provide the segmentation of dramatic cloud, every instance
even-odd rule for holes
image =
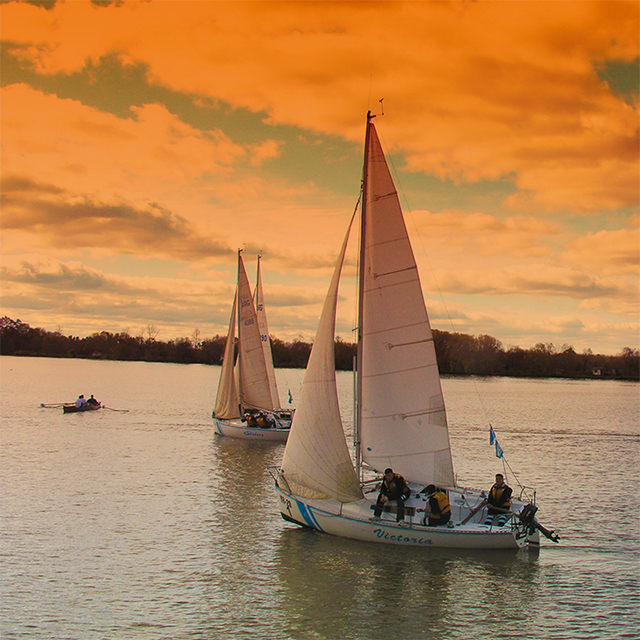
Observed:
[[[327,282],[357,196],[365,112],[372,109],[393,169],[412,197],[406,216],[434,325],[441,329],[493,334],[507,344],[559,341],[610,352],[638,344],[639,202],[638,90],[639,19],[636,1],[424,2],[233,2],[126,0],[119,2],[2,3],[3,76],[2,81],[2,313],[51,328],[61,324],[78,331],[158,326],[165,335],[224,332],[233,293],[235,252],[243,248],[248,261],[262,253],[274,321],[271,330],[280,337],[313,336]],[[338,332],[349,340],[354,323],[351,309],[339,319]],[[350,282],[340,292],[352,310],[354,288]],[[345,271],[352,278],[358,258],[350,252]]]

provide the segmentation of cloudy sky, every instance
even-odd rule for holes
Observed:
[[[396,179],[419,266],[433,327],[443,330],[495,336],[507,347],[551,343],[608,354],[639,346],[638,1],[606,1],[236,2],[173,0],[77,2],[3,2],[0,9],[2,47],[1,148],[2,177],[1,314],[53,331],[82,336],[103,330],[143,335],[154,329],[159,339],[226,334],[235,282],[236,251],[243,247],[249,273],[255,273],[256,253],[261,252],[271,333],[283,340],[312,339],[334,262],[359,193],[366,112],[371,108]],[[354,285],[348,282],[341,292],[346,302],[337,333],[351,341]]]

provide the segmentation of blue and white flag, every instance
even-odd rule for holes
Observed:
[[[291,404],[292,404],[292,395],[290,389],[288,392],[288,403]]]
[[[495,445],[495,449],[496,457],[500,459],[503,457],[503,451],[499,443],[495,433],[492,426],[490,426],[490,440],[489,445]]]

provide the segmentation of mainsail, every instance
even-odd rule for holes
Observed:
[[[397,194],[373,123],[369,121],[365,154],[360,287],[359,397],[358,401],[362,460],[378,472],[390,466],[411,482],[449,487],[455,483],[445,409],[432,334],[416,265]]]
[[[267,370],[257,316],[254,303],[242,257],[239,251],[238,256],[238,346],[239,392],[240,404],[244,407],[272,410],[273,408]]]

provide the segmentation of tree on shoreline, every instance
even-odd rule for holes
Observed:
[[[579,355],[570,345],[557,346],[551,343],[539,343],[529,350],[513,347],[505,350],[500,341],[488,335],[475,336],[461,333],[433,330],[440,374],[524,377],[551,377],[640,380],[640,352],[627,346],[616,356],[594,354],[588,349]],[[163,342],[156,340],[157,332],[149,328],[148,337],[103,331],[84,338],[63,335],[60,331],[50,332],[4,316],[0,321],[0,355],[55,357],[182,363],[221,364],[227,336],[202,339],[198,329],[191,336]],[[298,339],[288,343],[271,336],[274,363],[277,368],[305,368],[313,345]],[[356,349],[356,344],[346,342],[338,337],[335,343],[336,367],[340,370],[352,370]]]

